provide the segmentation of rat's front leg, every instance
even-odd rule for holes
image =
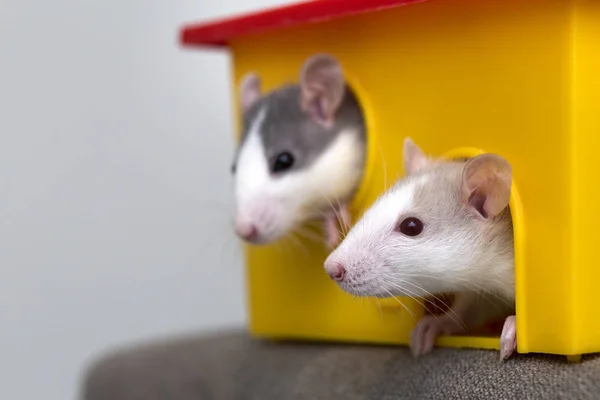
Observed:
[[[442,335],[449,335],[467,331],[467,327],[464,321],[472,299],[472,297],[466,294],[457,294],[454,302],[451,308],[443,315],[426,315],[421,318],[411,333],[410,346],[413,356],[417,357],[429,354],[432,350],[435,342],[438,337]]]

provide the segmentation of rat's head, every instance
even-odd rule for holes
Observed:
[[[512,279],[513,247],[509,205],[512,176],[511,167],[505,159],[493,154],[484,154],[463,162],[431,160],[408,138],[404,146],[404,164],[408,175],[379,198],[354,226],[341,244],[326,260],[325,269],[341,288],[354,295],[371,296],[425,296],[432,293],[453,292],[462,289],[499,289]]]
[[[240,87],[240,105],[243,112],[243,128],[242,137],[232,168],[235,184],[236,213],[235,218],[236,232],[242,239],[255,244],[268,243],[280,238],[308,219],[321,216],[324,209],[350,196],[360,182],[364,156],[364,124],[361,111],[356,99],[347,88],[341,66],[334,58],[326,55],[316,55],[307,60],[300,71],[300,84],[282,86],[266,94],[262,94],[259,76],[251,72],[243,77]]]

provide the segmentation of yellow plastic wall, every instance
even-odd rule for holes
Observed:
[[[600,223],[597,210],[600,203],[600,75],[600,2],[593,0],[582,0],[577,2],[573,13],[572,50],[573,69],[571,138],[572,182],[571,191],[573,198],[573,207],[571,211],[573,226],[573,233],[571,237],[572,254],[570,288],[573,304],[571,353],[588,353],[598,351],[600,338],[600,313],[599,300],[600,265],[598,258],[600,248],[598,244]]]
[[[312,53],[327,52],[336,56],[344,67],[350,84],[357,90],[368,118],[369,144],[366,177],[352,207],[356,217],[387,187],[403,174],[401,157],[403,139],[409,135],[429,154],[440,157],[466,148],[499,153],[512,162],[518,197],[512,199],[516,233],[516,274],[518,351],[573,355],[600,350],[600,316],[595,295],[600,279],[595,255],[600,197],[596,159],[600,143],[599,119],[600,11],[595,0],[558,1],[554,0],[501,1],[435,0],[419,4],[245,37],[232,43],[235,91],[242,75],[251,69],[261,74],[265,90],[298,78],[299,67]],[[423,311],[418,301],[401,298],[409,312],[395,300],[357,299],[343,292],[324,273],[323,264],[326,254],[321,243],[304,238],[284,240],[267,247],[246,246],[250,331],[259,337],[407,344],[410,331]],[[498,338],[448,337],[439,339],[438,345],[498,348]]]

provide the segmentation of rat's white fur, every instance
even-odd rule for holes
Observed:
[[[266,108],[260,111],[252,123],[246,139],[240,151],[236,169],[235,192],[237,208],[236,225],[241,226],[252,224],[257,228],[258,234],[257,243],[271,242],[280,238],[297,227],[301,223],[311,218],[320,217],[323,212],[342,201],[346,200],[355,188],[361,176],[363,145],[355,131],[348,130],[339,133],[336,138],[320,156],[309,166],[299,170],[276,176],[270,174],[266,156],[258,130],[267,112]]]
[[[340,263],[346,270],[346,278],[338,284],[346,291],[356,295],[393,296],[425,296],[433,293],[467,291],[490,293],[501,296],[509,301],[514,298],[514,283],[512,229],[509,209],[487,220],[478,217],[474,208],[461,202],[462,171],[465,163],[436,163],[400,181],[373,204],[351,230],[339,247],[327,258],[325,265],[327,270],[335,271]],[[423,221],[424,229],[420,235],[411,237],[398,232],[397,227],[406,217],[416,217]]]
[[[402,296],[421,298],[443,293],[456,293],[456,298],[448,313],[439,317],[426,316],[420,320],[411,335],[411,347],[415,355],[427,354],[431,350],[436,337],[443,333],[449,334],[477,328],[499,317],[505,318],[514,313],[514,260],[512,222],[508,205],[511,181],[511,169],[506,161],[496,155],[482,155],[468,162],[430,161],[411,141],[406,140],[404,154],[408,175],[378,199],[356,224],[336,250],[330,254],[325,263],[326,271],[337,280],[341,288],[354,295],[383,297]],[[506,357],[514,351],[516,341],[513,318],[507,318],[501,340],[501,357]],[[423,231],[415,236],[404,235],[398,227],[407,216],[417,218],[423,222]],[[339,278],[340,266],[346,272]],[[485,213],[487,209],[496,211],[492,214]]]

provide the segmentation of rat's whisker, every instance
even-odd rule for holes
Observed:
[[[351,229],[352,225],[352,217],[348,205],[343,205],[345,206],[340,206],[340,212],[344,226],[345,231],[344,236],[347,236]]]
[[[391,297],[396,301],[411,315],[415,322],[418,322],[417,318],[413,311],[411,310],[388,290],[387,288],[383,287],[382,288],[383,290],[388,293],[390,297]]]
[[[499,294],[487,289],[479,284],[475,282],[462,278],[457,277],[453,277],[453,280],[457,281],[456,284],[459,285],[465,289],[471,291],[476,291],[482,297],[487,300],[491,303],[495,303],[490,298],[485,295],[486,294],[499,301],[505,305],[511,307],[514,305],[505,298]],[[408,273],[403,273],[398,276],[400,278],[406,278],[410,277],[415,278],[423,278],[439,280],[445,280],[445,277],[430,275],[419,273],[412,274]]]
[[[406,297],[408,297],[416,302],[417,302],[425,311],[426,307],[424,303],[420,301],[418,296],[415,296],[415,292],[413,292],[397,284],[394,284],[390,287],[395,288],[405,293],[406,293]],[[439,321],[439,319],[437,315],[433,314],[431,315]],[[387,291],[391,293],[388,289]],[[387,284],[390,285],[389,283]]]
[[[342,237],[346,236],[348,232],[350,227],[349,220],[349,213],[347,207],[342,205],[339,200],[340,199],[336,197],[337,209],[339,213],[339,219],[340,227],[342,231],[343,232]]]
[[[294,232],[290,232],[289,238],[297,245],[297,247],[304,251],[305,255],[309,255],[310,253],[305,245],[303,244],[301,239],[299,239],[297,235],[299,233],[292,231]]]
[[[301,228],[297,228],[295,231],[298,235],[314,242],[318,242],[322,241],[322,238],[310,231],[306,229]]]
[[[406,280],[403,280],[403,284],[408,284],[414,287],[418,290],[424,291],[427,295],[432,297],[436,300],[448,307],[448,311],[439,306],[434,302],[426,298],[423,299],[435,307],[440,311],[444,313],[449,317],[456,323],[460,324],[464,330],[468,330],[466,326],[462,320],[451,307],[438,297],[432,293],[421,287],[420,286]],[[449,313],[450,312],[454,315],[450,315]]]
[[[378,297],[374,297],[375,300],[378,306],[378,307],[380,314],[381,320],[384,321],[383,313],[381,305]]]
[[[467,327],[460,317],[456,313],[449,305],[443,302],[440,298],[425,290],[416,285],[415,285],[410,282],[404,281],[401,283],[407,283],[415,286],[418,290],[422,290],[430,295],[440,302],[448,307],[448,310],[453,314],[451,314],[446,310],[439,306],[433,301],[427,298],[419,297],[436,308],[440,311],[445,314],[455,323],[461,326],[462,329],[466,331]],[[403,290],[407,290],[406,288],[402,288],[397,286],[398,289]],[[432,314],[437,320],[436,314]],[[423,305],[422,305],[425,310],[427,308]]]

